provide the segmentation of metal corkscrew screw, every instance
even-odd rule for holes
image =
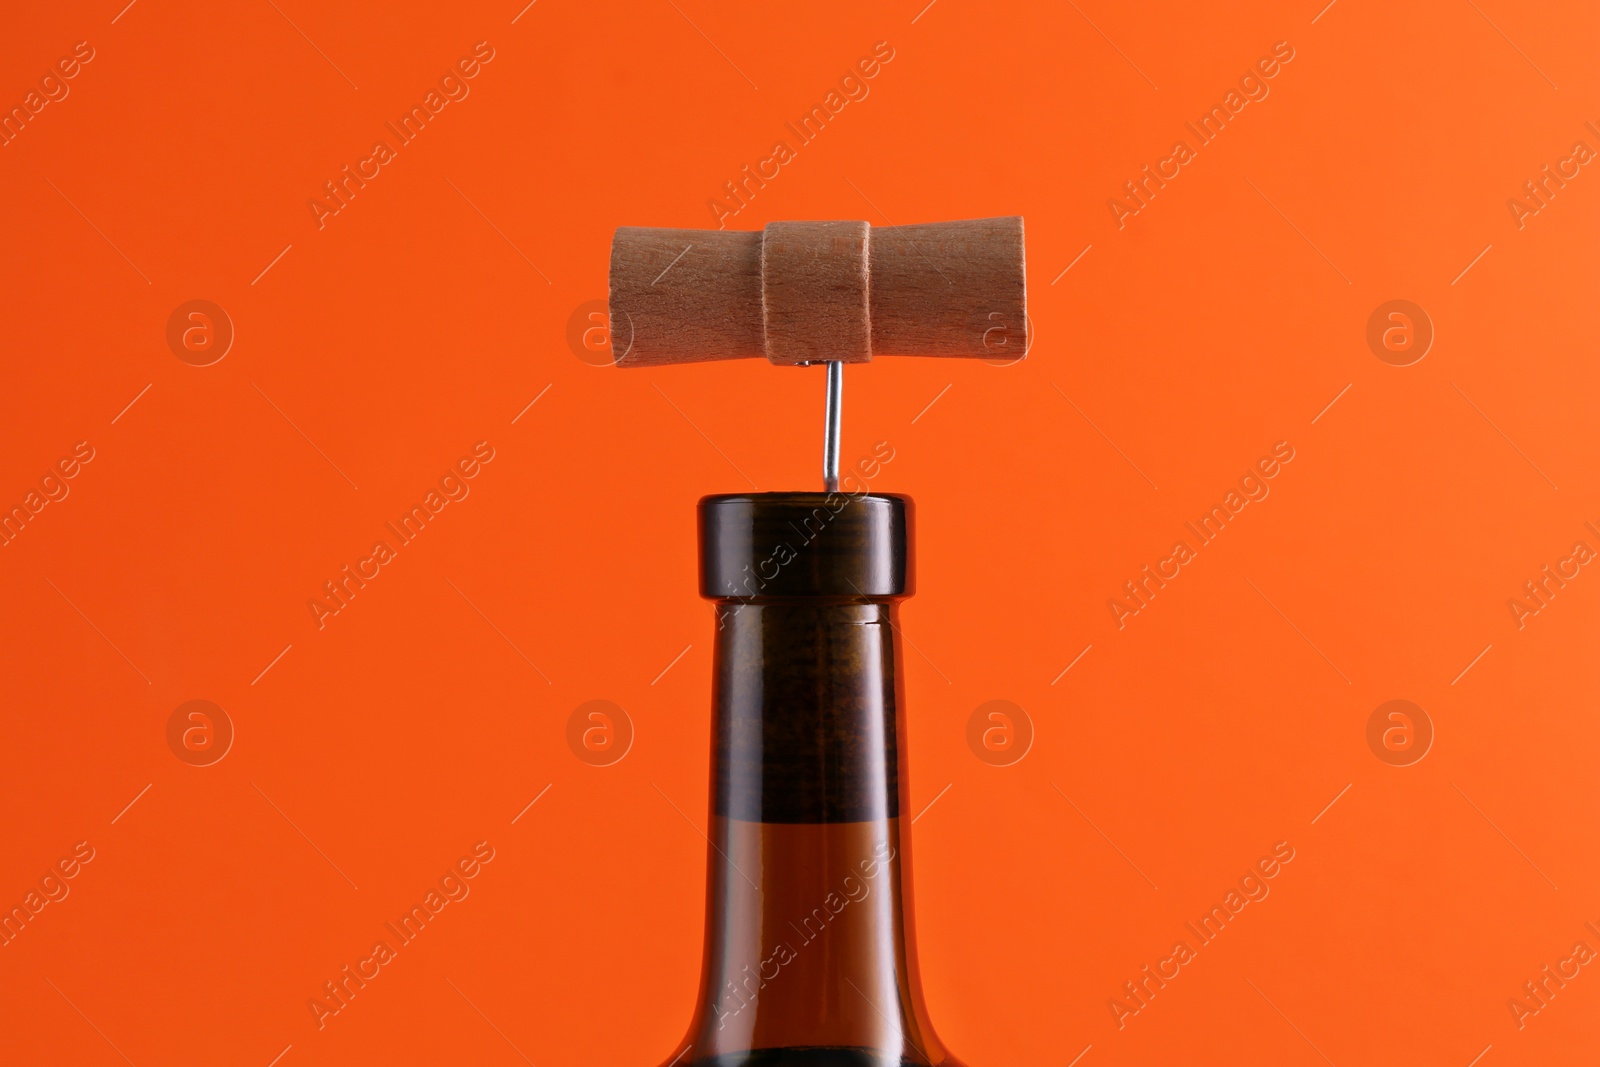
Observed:
[[[830,493],[837,492],[839,487],[839,463],[842,411],[843,364],[837,361],[827,361],[827,373],[823,470],[824,490]]]

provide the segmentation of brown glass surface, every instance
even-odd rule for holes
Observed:
[[[687,1039],[679,1044],[673,1067],[960,1067],[935,1036],[923,1005],[912,936],[909,837],[899,815],[906,803],[903,693],[898,673],[897,601],[909,592],[909,499],[884,495],[827,499],[823,493],[709,497],[701,503],[702,590],[717,601],[712,784],[706,932],[700,994]],[[763,585],[734,587],[751,596],[728,595],[729,581],[749,572]],[[764,568],[781,542],[793,552]]]

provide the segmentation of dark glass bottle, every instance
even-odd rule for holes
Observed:
[[[717,603],[707,924],[699,999],[686,1044],[668,1067],[960,1067],[935,1036],[923,1003],[912,934],[907,775],[897,604],[912,591],[910,498],[875,494],[776,493],[706,497],[700,503],[701,593]]]

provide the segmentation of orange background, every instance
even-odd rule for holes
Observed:
[[[878,224],[1023,214],[1037,343],[1022,364],[890,359],[846,373],[845,461],[894,446],[877,488],[916,497],[920,591],[906,606],[917,921],[928,1001],[942,1036],[973,1067],[1005,1063],[1578,1064],[1598,1056],[1600,968],[1588,965],[1520,1029],[1506,1002],[1600,927],[1595,713],[1600,577],[1589,565],[1520,630],[1506,602],[1600,523],[1594,345],[1600,176],[1588,165],[1520,229],[1506,202],[1600,125],[1593,7],[1474,2],[1190,5],[803,4],[675,0],[342,6],[263,0],[227,5],[116,0],[11,13],[0,36],[0,104],[16,105],[78,40],[95,56],[1,153],[7,386],[0,394],[0,503],[11,509],[81,440],[96,455],[0,554],[4,704],[0,902],[10,909],[80,840],[96,855],[0,954],[0,1062],[653,1064],[673,1056],[692,1007],[701,940],[711,615],[694,591],[693,503],[703,493],[816,486],[822,376],[750,362],[621,372],[566,341],[573,312],[602,296],[615,225],[710,226],[712,198],[883,40],[895,57],[731,222],[859,217]],[[470,490],[319,631],[307,603],[480,440],[496,450]],[[307,1004],[479,840],[496,850],[470,890],[320,1030]],[[1270,890],[1120,1030],[1106,1005],[1280,840],[1296,850]],[[1271,487],[1120,631],[1106,604],[1280,440],[1296,450]],[[495,52],[456,101],[320,229],[307,205],[480,40]],[[1106,204],[1282,40],[1295,58],[1122,230]],[[966,745],[968,715],[991,698],[1019,703],[1037,732],[1021,763],[987,766]],[[1437,337],[1420,363],[1389,366],[1366,345],[1368,315],[1397,297],[1425,308]],[[593,698],[623,706],[636,736],[620,763],[587,766],[566,745],[567,716]],[[1391,698],[1418,703],[1437,734],[1420,763],[1391,767],[1367,747],[1367,717]],[[225,308],[237,337],[219,363],[190,366],[165,341],[168,316],[194,298]],[[195,698],[222,706],[237,734],[220,763],[191,767],[167,745],[168,717]]]

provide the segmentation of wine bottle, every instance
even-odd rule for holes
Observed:
[[[865,493],[777,493],[706,497],[699,503],[701,593],[715,603],[714,712],[705,943],[698,1001],[686,1041],[666,1067],[960,1067],[935,1035],[923,1003],[913,937],[905,709],[899,665],[898,602],[913,592],[910,498]]]

